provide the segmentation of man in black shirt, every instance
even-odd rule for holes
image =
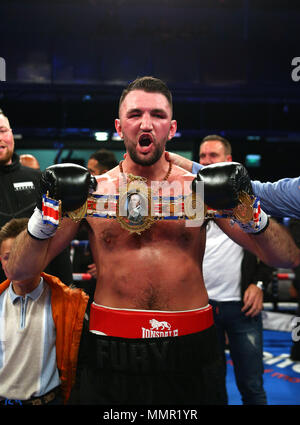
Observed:
[[[31,216],[36,204],[36,197],[39,192],[39,182],[41,171],[21,165],[18,155],[14,151],[15,144],[13,135],[8,118],[0,111],[0,228],[13,218],[22,218]],[[72,283],[72,265],[71,265],[69,248],[67,248],[50,263],[45,272],[56,276],[67,285]],[[0,283],[6,279],[0,264]]]

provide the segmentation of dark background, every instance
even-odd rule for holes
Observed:
[[[252,178],[273,181],[282,177],[299,176],[300,128],[300,83],[292,80],[292,58],[300,56],[300,1],[281,0],[109,0],[68,0],[62,1],[0,0],[0,56],[6,60],[6,82],[0,82],[0,107],[9,118],[15,134],[23,135],[16,140],[16,149],[57,149],[58,144],[67,151],[88,149],[95,150],[103,146],[113,150],[123,150],[122,142],[95,142],[93,135],[95,131],[108,131],[112,137],[120,93],[126,84],[138,76],[153,75],[166,81],[173,93],[174,101],[174,117],[178,122],[178,131],[181,136],[168,143],[167,149],[177,151],[190,151],[193,159],[198,161],[198,148],[201,138],[212,133],[222,134],[232,142],[235,160],[245,162],[247,154],[261,154],[260,167],[248,167]]]

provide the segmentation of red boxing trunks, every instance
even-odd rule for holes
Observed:
[[[169,337],[181,336],[200,332],[207,329],[213,325],[213,311],[211,306],[209,305],[200,309],[176,312],[171,311],[169,312],[150,310],[119,309],[101,306],[92,302],[90,312],[89,330],[97,334],[125,338],[146,338]]]

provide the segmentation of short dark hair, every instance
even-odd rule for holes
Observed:
[[[12,219],[3,226],[0,231],[0,248],[4,240],[6,240],[12,238],[16,238],[21,232],[27,228],[27,226],[29,219],[27,218],[15,218],[13,219]]]
[[[118,164],[117,160],[113,152],[110,151],[105,149],[101,149],[91,154],[91,155],[89,159],[95,159],[99,164],[99,166],[101,166],[108,170],[109,170],[117,166]]]
[[[164,95],[167,99],[172,111],[173,107],[172,95],[166,84],[161,80],[157,78],[150,76],[143,76],[145,77],[140,77],[131,82],[123,91],[120,98],[119,103],[119,111],[121,105],[128,93],[134,90],[142,90],[149,93],[160,93]]]
[[[215,141],[215,140],[219,141],[223,144],[226,155],[231,155],[232,153],[232,149],[231,145],[229,141],[223,137],[218,135],[209,135],[205,137],[204,137],[200,144],[200,148],[202,144],[208,141]]]

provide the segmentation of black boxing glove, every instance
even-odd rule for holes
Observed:
[[[95,191],[97,184],[96,180],[89,172],[86,168],[76,164],[66,163],[55,165],[49,167],[42,173],[40,181],[40,195],[35,210],[28,223],[28,233],[33,237],[37,239],[45,239],[53,236],[57,228],[61,214],[74,211],[78,209],[84,205],[89,194]]]
[[[48,192],[50,198],[61,200],[62,212],[73,211],[82,206],[86,201],[91,189],[94,191],[97,185],[96,180],[85,167],[76,164],[68,163],[54,165],[49,167],[42,173],[40,183],[40,192],[42,196]]]
[[[242,164],[235,162],[219,162],[204,167],[198,172],[197,176],[192,183],[192,188],[195,192],[195,184],[199,181],[204,182],[204,200],[207,205],[216,210],[231,209],[235,207],[239,204],[239,195],[242,190],[252,196],[253,194],[250,178],[246,169]]]
[[[228,210],[232,210],[242,205],[240,199],[242,193],[246,194],[247,200],[252,207],[253,213],[247,222],[241,221],[233,213],[232,220],[238,223],[241,228],[246,232],[251,233],[257,233],[267,228],[268,222],[268,217],[260,207],[260,203],[258,198],[254,196],[250,178],[246,169],[242,164],[235,162],[219,162],[204,167],[198,172],[197,176],[192,183],[192,189],[195,193],[197,182],[204,182],[204,201],[207,206],[219,211]],[[226,213],[222,216],[226,217]]]

